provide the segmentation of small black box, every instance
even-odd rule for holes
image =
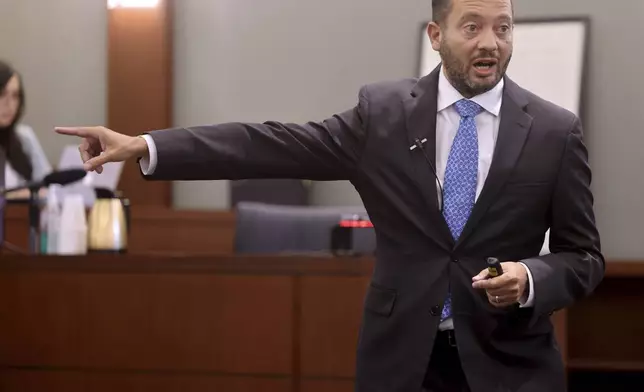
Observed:
[[[343,217],[332,230],[331,237],[331,250],[334,255],[339,256],[358,256],[362,255],[373,254],[375,249],[376,243],[375,232],[371,221],[357,215],[353,215],[348,217]]]

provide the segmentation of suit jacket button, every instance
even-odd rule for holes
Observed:
[[[433,306],[430,311],[430,313],[432,316],[436,316],[440,315],[440,307],[438,306]]]
[[[455,263],[458,263],[459,262],[458,258],[454,257],[452,257],[451,261]]]

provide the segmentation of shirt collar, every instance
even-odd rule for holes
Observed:
[[[490,90],[484,93],[471,98],[470,100],[476,103],[488,112],[496,116],[499,116],[502,100],[504,82],[503,77],[496,86]],[[444,74],[443,68],[441,67],[439,74],[437,109],[438,113],[443,110],[464,98],[452,85]]]

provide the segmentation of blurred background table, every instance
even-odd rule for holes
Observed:
[[[161,207],[151,206],[139,206],[132,208],[131,227],[128,243],[130,251],[134,253],[154,253],[163,254],[174,253],[207,254],[232,253],[235,230],[235,214],[231,211],[184,211]],[[11,244],[21,249],[28,250],[28,208],[26,204],[11,204],[7,206],[5,220],[6,224],[5,239]]]

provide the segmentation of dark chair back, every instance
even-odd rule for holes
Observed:
[[[236,230],[234,248],[236,253],[274,254],[279,253],[301,253],[305,254],[316,253],[331,254],[331,232],[343,217],[355,215],[368,219],[365,209],[360,207],[285,206],[251,202],[239,202],[236,207]],[[373,229],[358,229],[354,239],[354,247],[361,254],[374,253],[376,240]]]

